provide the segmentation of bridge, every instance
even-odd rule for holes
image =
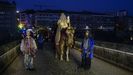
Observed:
[[[37,57],[36,57],[34,62],[35,64],[35,70],[33,71],[29,71],[25,70],[24,66],[23,65],[23,56],[19,51],[19,46],[17,46],[4,54],[0,56],[0,65],[1,75],[133,75],[133,72],[128,69],[126,69],[115,64],[110,63],[110,61],[102,60],[104,59],[97,57],[100,55],[96,52],[95,51],[95,56],[93,60],[92,61],[92,66],[90,70],[84,70],[84,69],[79,67],[79,65],[81,61],[81,52],[76,49],[72,49],[70,52],[70,62],[63,61],[59,61],[59,60],[54,58],[54,52],[53,54],[54,49],[52,47],[52,43],[48,42],[46,42],[43,49],[39,49],[37,53]],[[120,64],[119,62],[116,64]],[[81,42],[76,42],[79,43]],[[95,49],[97,52],[96,48]],[[99,50],[101,53],[100,49]],[[10,62],[12,63],[7,63]],[[13,58],[15,59],[12,59]]]

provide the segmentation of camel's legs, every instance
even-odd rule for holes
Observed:
[[[62,61],[63,60],[64,52],[64,44],[63,42],[60,46],[60,53],[61,51],[60,56],[60,60]]]
[[[66,61],[69,61],[69,52],[70,48],[68,47],[67,46],[66,55]]]
[[[55,57],[57,60],[59,53],[59,45],[56,45]]]

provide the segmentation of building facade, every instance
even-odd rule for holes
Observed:
[[[40,25],[48,27],[51,27],[56,24],[60,16],[60,13],[52,13],[42,12],[39,12],[35,13],[35,23],[36,25]]]
[[[1,34],[0,38],[1,40],[5,39],[5,37],[9,39],[9,37],[11,37],[15,35],[17,25],[16,27],[16,4],[13,2],[9,2],[5,0],[6,1],[0,1],[0,34]]]
[[[107,31],[114,31],[116,28],[116,24],[117,26],[118,22],[123,21],[121,22],[125,23],[126,28],[127,28],[131,29],[132,25],[132,17],[130,17],[127,15],[127,11],[121,11],[114,13],[116,14],[104,13],[94,13],[90,12],[92,13],[88,12],[68,12],[64,11],[64,12],[66,16],[70,16],[71,25],[75,28],[78,29],[84,29],[86,26],[91,29],[97,29]],[[33,23],[38,26],[39,25],[48,27],[52,27],[53,25],[57,24],[57,22],[60,16],[61,12],[57,11],[37,11],[33,14],[34,18],[33,21],[34,21]],[[22,16],[24,17],[23,14]]]
[[[92,14],[93,13],[89,14],[80,13],[74,12],[76,13],[69,12],[65,13],[67,15],[65,16],[70,16],[71,25],[75,28],[78,29],[84,29],[87,25],[89,28],[98,29],[109,30],[113,30],[114,28],[114,24],[115,24],[114,20],[115,20],[113,15],[99,14],[94,14],[96,13]],[[51,27],[51,26],[56,24],[59,18],[61,13],[59,13],[53,12],[55,13],[49,12],[50,13],[44,12],[39,12],[35,13],[35,24],[38,25],[48,26]]]
[[[115,24],[114,20],[114,16],[110,15],[102,14],[70,14],[72,26],[73,24],[75,28],[76,27],[78,29],[82,29],[80,28],[84,29],[87,25],[90,29],[98,29],[109,30],[113,30],[114,28],[114,24]]]

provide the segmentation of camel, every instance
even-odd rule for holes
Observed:
[[[56,56],[54,57],[58,58],[59,55],[59,58],[62,62],[64,59],[64,52],[66,55],[66,61],[69,61],[69,51],[71,47],[71,45],[69,45],[73,42],[70,41],[73,36],[71,32],[70,33],[70,28],[72,27],[70,27],[68,22],[69,22],[66,17],[64,13],[62,13],[59,20],[58,20],[57,24],[58,26],[56,32],[55,40],[56,54],[55,53]]]

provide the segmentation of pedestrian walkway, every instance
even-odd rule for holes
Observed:
[[[74,55],[75,59],[79,59],[80,62],[80,52],[79,52],[76,50],[71,50],[72,57],[69,59],[71,59],[70,62],[60,61],[59,60],[54,58],[53,50],[50,43],[46,43],[43,50],[39,50],[37,54],[37,56],[35,60],[35,70],[33,71],[29,71],[25,70],[24,66],[23,65],[23,57],[22,55],[18,56],[14,62],[10,65],[2,75],[133,75],[133,73],[120,68],[106,62],[96,58],[93,59],[92,64],[92,68],[89,70],[83,70],[82,68],[78,68],[78,64],[77,63],[74,59],[73,57]]]

